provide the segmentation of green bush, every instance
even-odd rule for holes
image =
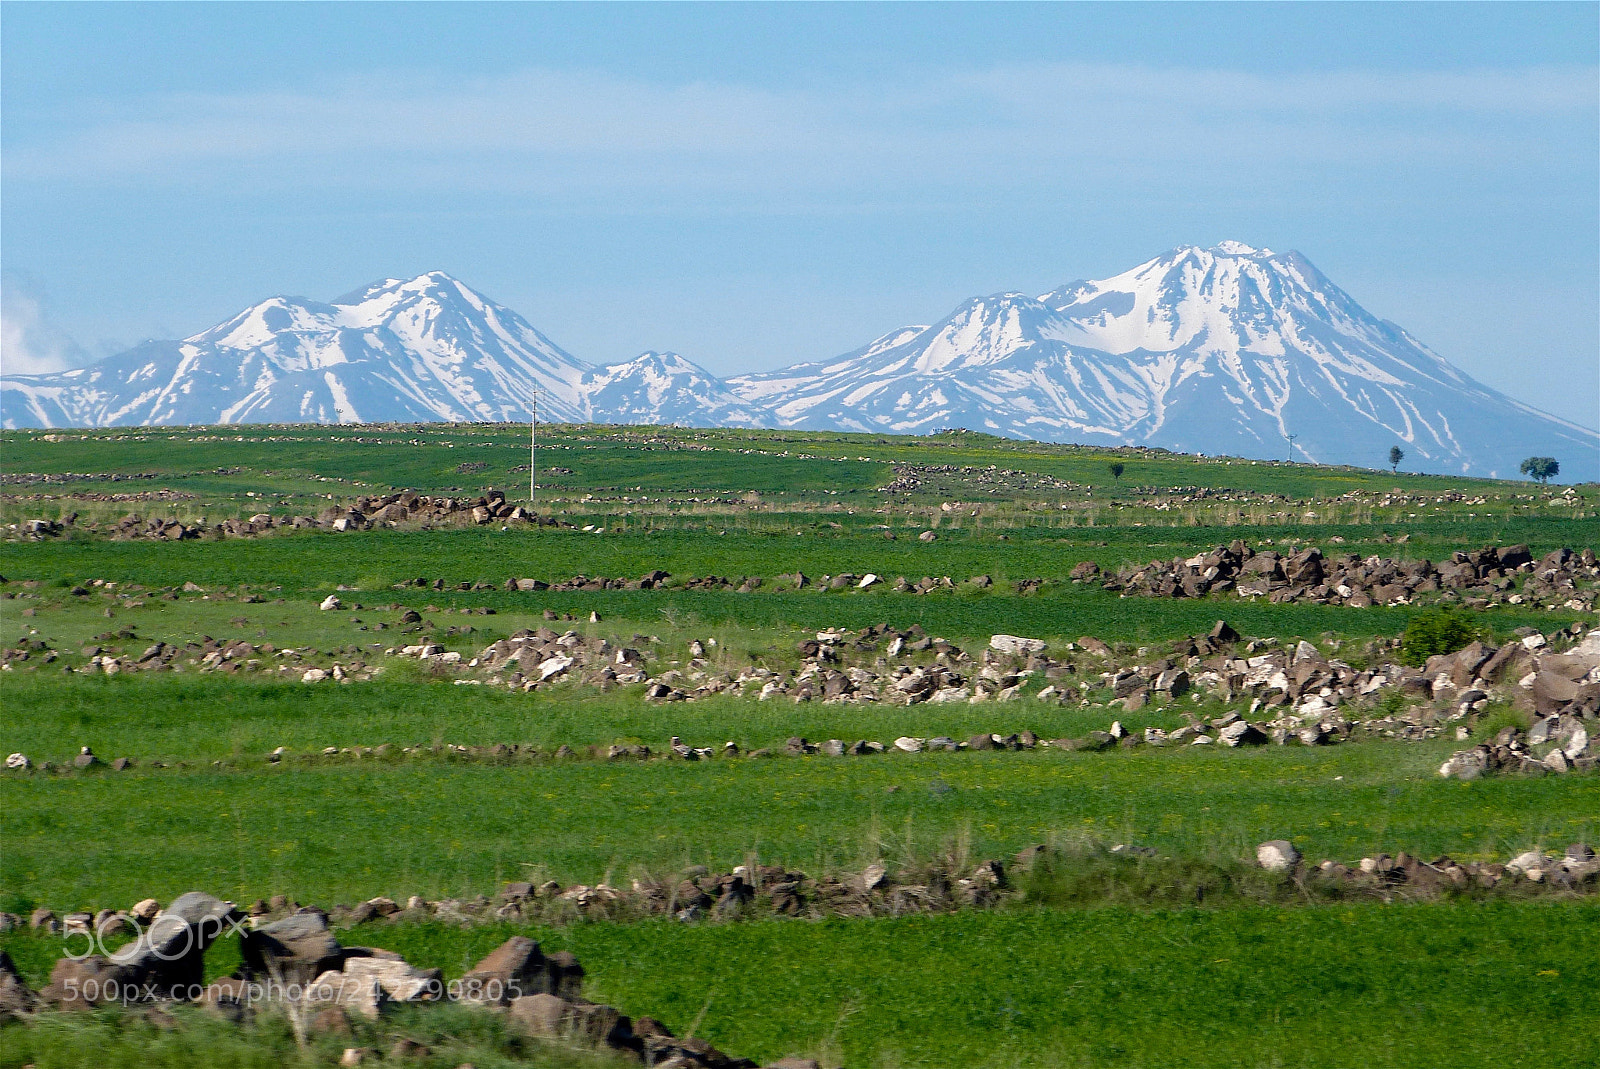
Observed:
[[[1463,648],[1480,636],[1480,630],[1463,614],[1442,609],[1429,609],[1414,615],[1408,623],[1402,639],[1401,659],[1406,665],[1423,666],[1430,656],[1452,653]]]

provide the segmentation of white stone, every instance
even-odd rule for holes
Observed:
[[[893,746],[900,751],[908,753],[917,753],[923,751],[925,744],[925,740],[921,738],[907,737],[901,737],[894,740]]]
[[[1043,651],[1047,645],[1043,640],[1003,634],[991,635],[990,648],[998,652],[1016,655],[1025,655],[1030,653]]]
[[[383,1005],[389,999],[377,979],[371,976],[359,976],[331,970],[320,974],[305,990],[305,1001],[311,1003],[332,1003],[371,1019],[377,1018]],[[346,1058],[340,1062],[347,1065],[360,1064],[360,1060],[348,1061],[350,1051],[346,1051]]]
[[[311,668],[304,673],[301,681],[305,683],[312,683],[321,681],[328,678],[328,674],[325,670],[318,668]]]
[[[342,605],[341,601],[336,595],[330,594],[321,602],[320,607],[321,611],[330,611],[340,609]]]
[[[562,655],[557,655],[543,661],[539,664],[540,681],[544,681],[564,673],[571,667],[574,662],[572,658]]]
[[[1539,870],[1545,866],[1546,860],[1539,851],[1527,851],[1510,860],[1505,867],[1510,871],[1525,874],[1531,870]]]
[[[1274,872],[1283,872],[1292,870],[1301,860],[1301,852],[1285,839],[1260,843],[1256,852],[1257,863],[1264,869]]]
[[[857,583],[857,589],[866,589],[881,581],[880,577],[874,573],[868,573]]]

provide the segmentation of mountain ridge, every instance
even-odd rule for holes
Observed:
[[[1302,256],[1227,241],[1208,248],[1181,246],[1108,279],[1075,281],[1040,295],[1006,292],[968,299],[937,323],[899,327],[842,356],[722,379],[677,353],[647,352],[621,364],[592,365],[568,353],[515,313],[441,271],[375,282],[327,303],[278,295],[181,341],[151,341],[85,368],[55,374],[0,377],[0,414],[6,427],[263,422],[495,421],[526,419],[537,390],[541,418],[565,422],[662,423],[917,433],[960,427],[1038,440],[1155,445],[1183,451],[1374,465],[1397,443],[1417,462],[1466,474],[1512,475],[1524,455],[1557,455],[1573,476],[1600,478],[1600,435],[1480,385],[1398,326],[1371,315]]]

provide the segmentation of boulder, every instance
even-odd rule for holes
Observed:
[[[19,975],[10,957],[4,951],[0,951],[0,1024],[27,1013],[32,1010],[36,1000],[33,993]]]
[[[1290,872],[1301,862],[1301,854],[1293,844],[1285,840],[1274,840],[1259,844],[1256,853],[1257,862],[1260,867],[1270,872]]]
[[[1031,653],[1042,652],[1047,648],[1047,644],[1042,640],[1003,634],[997,634],[991,636],[989,645],[991,649],[1008,655],[1025,656]]]
[[[348,1013],[355,1013],[374,1020],[381,1014],[388,999],[387,993],[377,978],[369,975],[349,975],[339,970],[329,970],[317,976],[304,987],[304,1001],[313,1009],[320,1007],[337,1007]]]
[[[51,971],[49,982],[38,994],[39,1000],[61,1009],[76,1010],[120,1002],[125,997],[136,1000],[142,997],[144,978],[133,965],[114,963],[99,955],[90,955],[80,959],[63,957],[57,960]]]
[[[1230,747],[1261,745],[1269,741],[1268,736],[1247,721],[1240,720],[1221,728],[1218,733],[1219,741]]]
[[[285,983],[305,983],[331,970],[341,969],[344,958],[343,950],[328,928],[326,915],[308,910],[246,932],[241,948],[245,974],[258,979],[276,978]]]
[[[537,993],[513,999],[509,1005],[508,1016],[513,1023],[527,1033],[540,1038],[558,1038],[565,1034],[566,1023],[571,1017],[574,1004],[563,998],[547,993]]]
[[[1224,621],[1218,620],[1207,636],[1212,643],[1219,645],[1237,643],[1241,637],[1238,632]]]
[[[1541,670],[1535,673],[1529,689],[1537,711],[1542,716],[1548,716],[1557,712],[1569,703],[1579,697],[1583,690],[1582,686],[1553,672]]]
[[[1585,727],[1577,724],[1572,730],[1571,734],[1562,749],[1566,757],[1570,760],[1575,760],[1581,756],[1589,745],[1590,737]]]
[[[542,953],[538,943],[526,937],[516,935],[499,946],[462,977],[463,995],[469,999],[505,1005],[519,997],[536,994],[550,994],[562,997],[577,997],[581,991],[583,970],[574,957],[563,952],[547,956]]]
[[[1180,696],[1188,691],[1190,686],[1190,678],[1187,672],[1180,669],[1163,671],[1158,677],[1155,683],[1155,690],[1175,698]]]
[[[342,974],[347,980],[354,980],[359,984],[371,979],[382,989],[384,1001],[398,1003],[436,1001],[444,996],[441,971],[437,969],[422,970],[412,966],[402,959],[383,956],[361,957],[351,955],[355,948],[344,956]]]
[[[874,862],[865,868],[862,873],[851,882],[853,889],[864,894],[872,891],[884,885],[887,879],[887,868],[880,862]]]
[[[165,997],[178,988],[186,989],[203,981],[204,952],[224,932],[237,927],[243,916],[233,905],[203,892],[188,892],[174,900],[172,904],[158,914],[138,939],[112,954],[107,964],[114,970],[127,972],[127,978],[146,986],[154,994]]]
[[[1474,780],[1488,770],[1488,757],[1482,750],[1474,749],[1456,752],[1440,766],[1439,773],[1442,777],[1464,780]]]
[[[321,602],[319,608],[323,611],[332,611],[340,609],[342,605],[341,600],[335,594],[330,594]]]

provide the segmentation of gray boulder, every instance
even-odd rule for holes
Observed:
[[[243,914],[230,903],[203,892],[189,892],[180,896],[157,915],[140,937],[111,956],[111,964],[129,969],[158,994],[168,995],[176,988],[185,988],[202,983],[205,952],[213,942],[244,919]]]
[[[1219,740],[1230,747],[1262,745],[1269,741],[1268,736],[1247,721],[1240,720],[1221,728],[1218,733]]]
[[[314,910],[294,915],[247,932],[241,947],[244,968],[247,975],[260,979],[279,978],[284,983],[306,983],[326,972],[342,969],[344,952],[329,929],[325,915]]]
[[[1285,840],[1275,840],[1261,843],[1257,848],[1256,855],[1258,865],[1267,871],[1280,873],[1292,871],[1301,861],[1301,853],[1293,844]]]

